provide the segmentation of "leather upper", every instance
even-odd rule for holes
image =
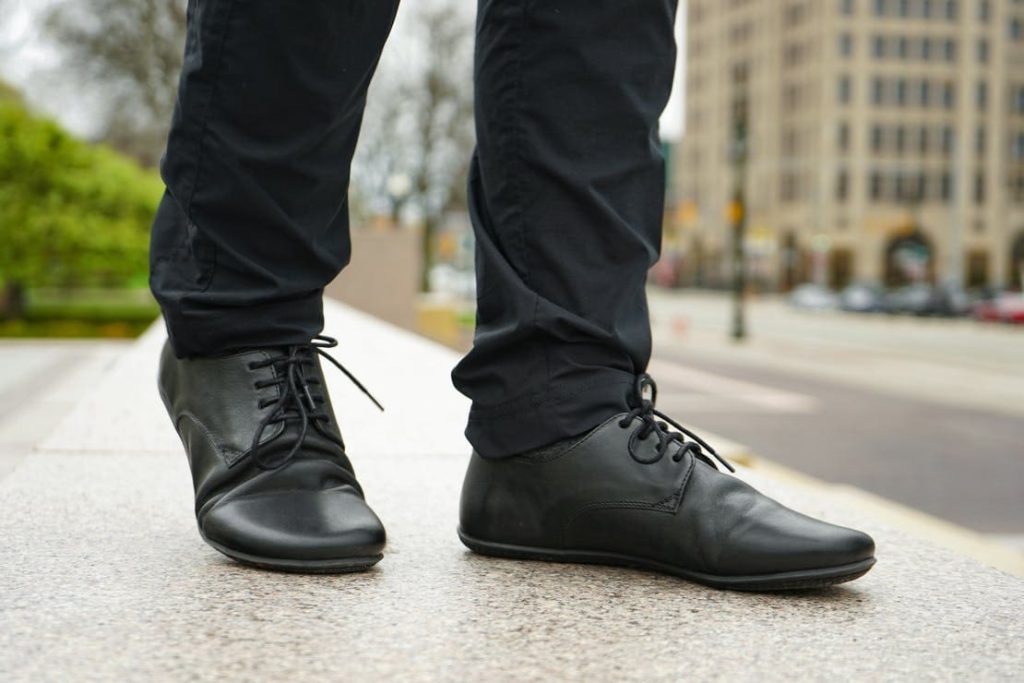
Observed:
[[[590,551],[638,557],[688,570],[723,576],[766,574],[850,564],[874,556],[874,543],[866,534],[813,519],[787,508],[673,443],[673,450],[659,457],[656,438],[641,440],[634,438],[642,422],[636,417],[625,427],[619,425],[626,413],[612,417],[581,440],[559,453],[488,460],[474,453],[464,482],[460,518],[461,530],[472,537],[494,543],[559,550]]]
[[[295,559],[329,559],[345,555],[378,554],[384,542],[384,527],[366,503],[343,445],[317,357],[311,370],[318,382],[326,420],[310,422],[300,447],[293,457],[276,469],[263,469],[255,463],[250,450],[259,425],[274,409],[270,404],[281,396],[281,387],[272,383],[279,373],[276,365],[266,363],[276,356],[274,350],[257,350],[214,358],[177,359],[168,344],[162,351],[158,384],[166,408],[187,452],[193,480],[198,525],[206,538],[235,550],[258,556]],[[299,437],[299,426],[295,420],[269,423],[258,442],[262,454],[286,453]]]

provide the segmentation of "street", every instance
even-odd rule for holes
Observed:
[[[1024,329],[982,325],[966,320],[925,320],[797,311],[775,298],[748,302],[750,339],[738,345],[727,339],[730,305],[727,294],[650,291],[656,350],[650,371],[659,382],[659,408],[683,421],[746,444],[758,455],[820,479],[853,485],[1019,546],[1024,538]]]

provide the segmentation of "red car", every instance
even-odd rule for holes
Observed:
[[[974,307],[973,314],[976,319],[984,321],[1018,324],[1024,324],[1024,294],[1018,293],[1007,293],[990,300],[980,302]]]

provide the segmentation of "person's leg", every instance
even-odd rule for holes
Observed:
[[[200,534],[213,547],[238,561],[286,571],[339,572],[367,569],[382,558],[385,529],[364,499],[331,407],[319,359],[335,341],[318,336],[322,326],[322,289],[348,261],[350,251],[346,193],[367,87],[397,9],[397,0],[193,0],[189,3],[187,45],[178,101],[162,171],[167,189],[154,223],[151,250],[151,285],[163,311],[170,338],[161,355],[158,383],[161,396],[188,456],[195,492],[195,511]]]
[[[174,351],[178,357],[211,356],[245,348],[306,342],[322,328],[322,290],[348,262],[350,251],[347,208],[349,169],[361,121],[366,90],[396,12],[398,0],[306,0],[300,4],[272,0],[194,0],[189,3],[186,53],[178,100],[162,170],[167,189],[152,230],[151,286],[162,308]]]
[[[644,288],[646,276],[660,249],[664,188],[664,166],[657,122],[671,90],[675,58],[673,26],[676,0],[546,0],[480,0],[475,71],[478,142],[470,177],[471,213],[477,241],[478,310],[474,347],[452,374],[457,388],[473,400],[467,436],[479,453],[489,457],[510,455],[588,430],[625,406],[637,374],[645,370],[652,347]]]
[[[457,387],[474,400],[466,435],[475,448],[462,490],[459,535],[467,547],[484,554],[530,559],[626,564],[675,574],[715,586],[740,589],[777,589],[828,585],[858,578],[874,564],[873,539],[857,531],[814,520],[782,506],[717,468],[726,465],[705,442],[655,409],[655,381],[644,373],[652,347],[644,289],[646,272],[659,253],[664,184],[657,121],[669,94],[674,64],[674,0],[481,0],[477,43],[478,147],[471,174],[471,207],[477,239],[478,322],[474,348],[452,374]]]

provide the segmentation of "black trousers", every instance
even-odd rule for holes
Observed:
[[[647,367],[651,342],[644,284],[660,247],[665,177],[657,124],[670,92],[675,59],[673,26],[677,0],[479,0],[475,68],[477,143],[469,176],[470,209],[477,245],[478,312],[474,347],[451,373],[456,387],[473,401],[466,436],[481,455],[501,457],[582,433],[625,407],[636,375]],[[368,86],[397,9],[397,0],[190,0],[185,65],[162,173],[167,189],[152,228],[151,285],[163,311],[173,348],[179,357],[214,355],[242,348],[303,343],[322,330],[322,290],[349,261],[351,251],[346,193]]]

